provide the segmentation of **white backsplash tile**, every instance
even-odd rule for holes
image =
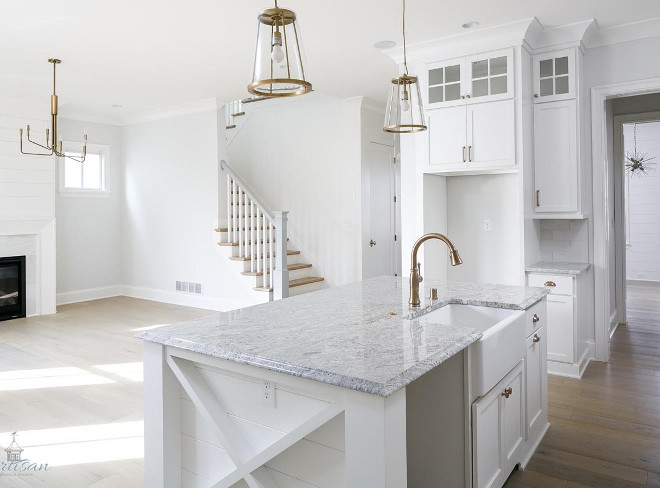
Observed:
[[[589,255],[589,241],[588,220],[542,220],[540,226],[540,238],[541,260],[553,262],[575,262],[586,263],[590,262]]]

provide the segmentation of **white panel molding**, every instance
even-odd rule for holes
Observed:
[[[57,305],[63,305],[114,297],[124,295],[124,286],[120,285],[112,286],[93,288],[60,293],[57,294]]]

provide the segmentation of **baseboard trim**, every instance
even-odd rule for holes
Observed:
[[[79,290],[68,292],[58,293],[56,297],[56,303],[58,306],[100,299],[113,297],[123,295],[123,285],[113,285],[115,286],[102,287]]]
[[[214,297],[164,290],[125,285],[122,294],[129,297],[166,303],[197,308],[206,309],[214,311],[228,311],[253,305],[253,303],[247,302],[228,300]]]
[[[636,285],[643,286],[656,287],[660,287],[660,281],[652,280],[626,280],[626,285]]]
[[[595,343],[588,342],[586,347],[577,363],[565,363],[558,361],[548,360],[548,366],[547,370],[548,374],[579,379],[581,378],[589,363],[594,355]]]

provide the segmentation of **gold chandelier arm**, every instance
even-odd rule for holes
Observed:
[[[31,143],[47,150],[50,153],[37,153],[27,152],[23,150],[23,129],[20,129],[20,150],[21,154],[27,155],[44,156],[52,156],[54,153],[53,149],[34,142],[29,139],[29,136],[27,140]]]
[[[84,153],[82,158],[78,158],[70,156],[67,155],[63,153],[55,152],[55,154],[59,157],[60,157],[72,160],[82,164],[85,160],[86,158],[86,154]]]

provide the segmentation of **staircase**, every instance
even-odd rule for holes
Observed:
[[[264,299],[259,301],[271,301],[319,289],[325,281],[323,277],[315,276],[312,264],[302,262],[300,250],[290,249],[289,237],[287,233],[288,211],[270,212],[255,194],[225,161],[220,161],[220,171],[226,173],[227,185],[227,226],[215,230],[219,237],[218,245],[227,251],[228,259],[236,264],[237,270],[250,284],[254,292],[264,293]]]

